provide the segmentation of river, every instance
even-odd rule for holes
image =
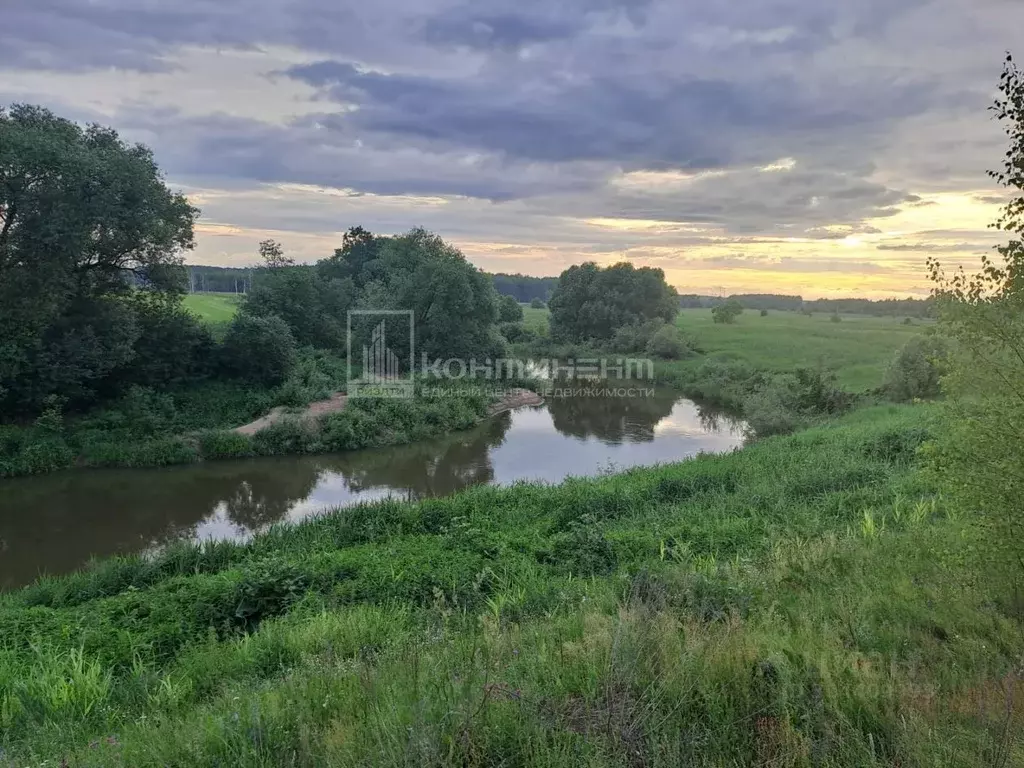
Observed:
[[[77,569],[93,557],[151,551],[175,540],[243,539],[279,521],[295,521],[330,508],[391,496],[412,499],[443,495],[480,483],[507,484],[521,480],[556,483],[570,476],[587,476],[639,466],[679,461],[703,452],[727,452],[743,443],[743,424],[661,389],[654,396],[633,398],[583,397],[550,400],[542,406],[522,408],[493,417],[475,429],[412,445],[323,456],[285,457],[207,463],[156,469],[106,470],[73,470],[37,477],[0,480],[0,589],[10,589],[30,582],[40,573],[61,573]]]

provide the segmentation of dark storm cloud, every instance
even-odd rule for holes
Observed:
[[[533,161],[609,160],[630,168],[718,168],[737,162],[771,161],[784,151],[798,152],[806,134],[845,135],[927,108],[931,90],[927,87],[891,89],[885,98],[851,90],[831,102],[807,97],[790,77],[767,77],[745,82],[698,78],[663,78],[646,82],[597,72],[561,83],[536,72],[533,66],[517,67],[514,63],[491,76],[446,79],[358,70],[351,62],[326,61],[291,68],[286,74],[323,90],[332,100],[359,108],[331,119],[333,129],[368,134],[380,133],[420,143],[478,149]]]

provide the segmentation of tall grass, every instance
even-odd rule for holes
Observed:
[[[929,436],[930,409],[887,407],[855,412],[830,427],[763,441],[734,454],[553,486],[479,487],[452,497],[411,504],[388,501],[346,509],[291,527],[279,527],[244,544],[179,545],[154,557],[107,560],[82,573],[44,580],[0,599],[0,746],[13,764],[154,765],[992,765],[1021,759],[1012,695],[1022,647],[1020,632],[1001,599],[1006,585],[981,582],[972,552],[987,545],[981,532],[948,507],[917,468],[917,449]]]

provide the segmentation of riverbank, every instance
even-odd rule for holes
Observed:
[[[444,397],[417,396],[409,399],[360,399],[350,402],[342,392],[325,399],[314,399],[317,394],[294,397],[281,393],[212,386],[173,396],[140,391],[112,408],[66,424],[59,412],[46,415],[31,427],[0,426],[0,478],[40,474],[68,468],[112,467],[129,468],[159,467],[220,459],[335,452],[403,444],[470,428],[486,418],[510,408],[544,402],[536,394],[522,388],[490,394],[476,387],[450,387]],[[289,405],[270,405],[284,398]]]
[[[876,407],[849,414],[826,427],[762,441],[737,453],[551,487],[482,488],[416,504],[390,502],[365,505],[260,536],[248,543],[174,547],[153,559],[110,559],[81,574],[43,581],[0,599],[5,642],[0,654],[0,743],[12,764],[129,765],[172,764],[490,765],[499,760],[556,765],[682,764],[799,765],[990,764],[1007,724],[1005,691],[1023,650],[1004,582],[985,556],[985,534],[935,494],[916,451],[934,428],[932,407]]]

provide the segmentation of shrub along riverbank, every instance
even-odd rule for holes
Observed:
[[[0,746],[13,766],[45,760],[73,765],[659,765],[971,765],[1016,764],[1023,756],[1007,739],[1019,714],[1006,706],[1023,646],[1004,573],[990,558],[985,532],[945,503],[919,466],[919,448],[934,429],[930,407],[888,406],[857,411],[827,427],[765,440],[734,454],[551,487],[482,488],[416,504],[385,502],[351,508],[242,543],[178,546],[154,557],[105,560],[87,572],[46,580],[0,598]]]

